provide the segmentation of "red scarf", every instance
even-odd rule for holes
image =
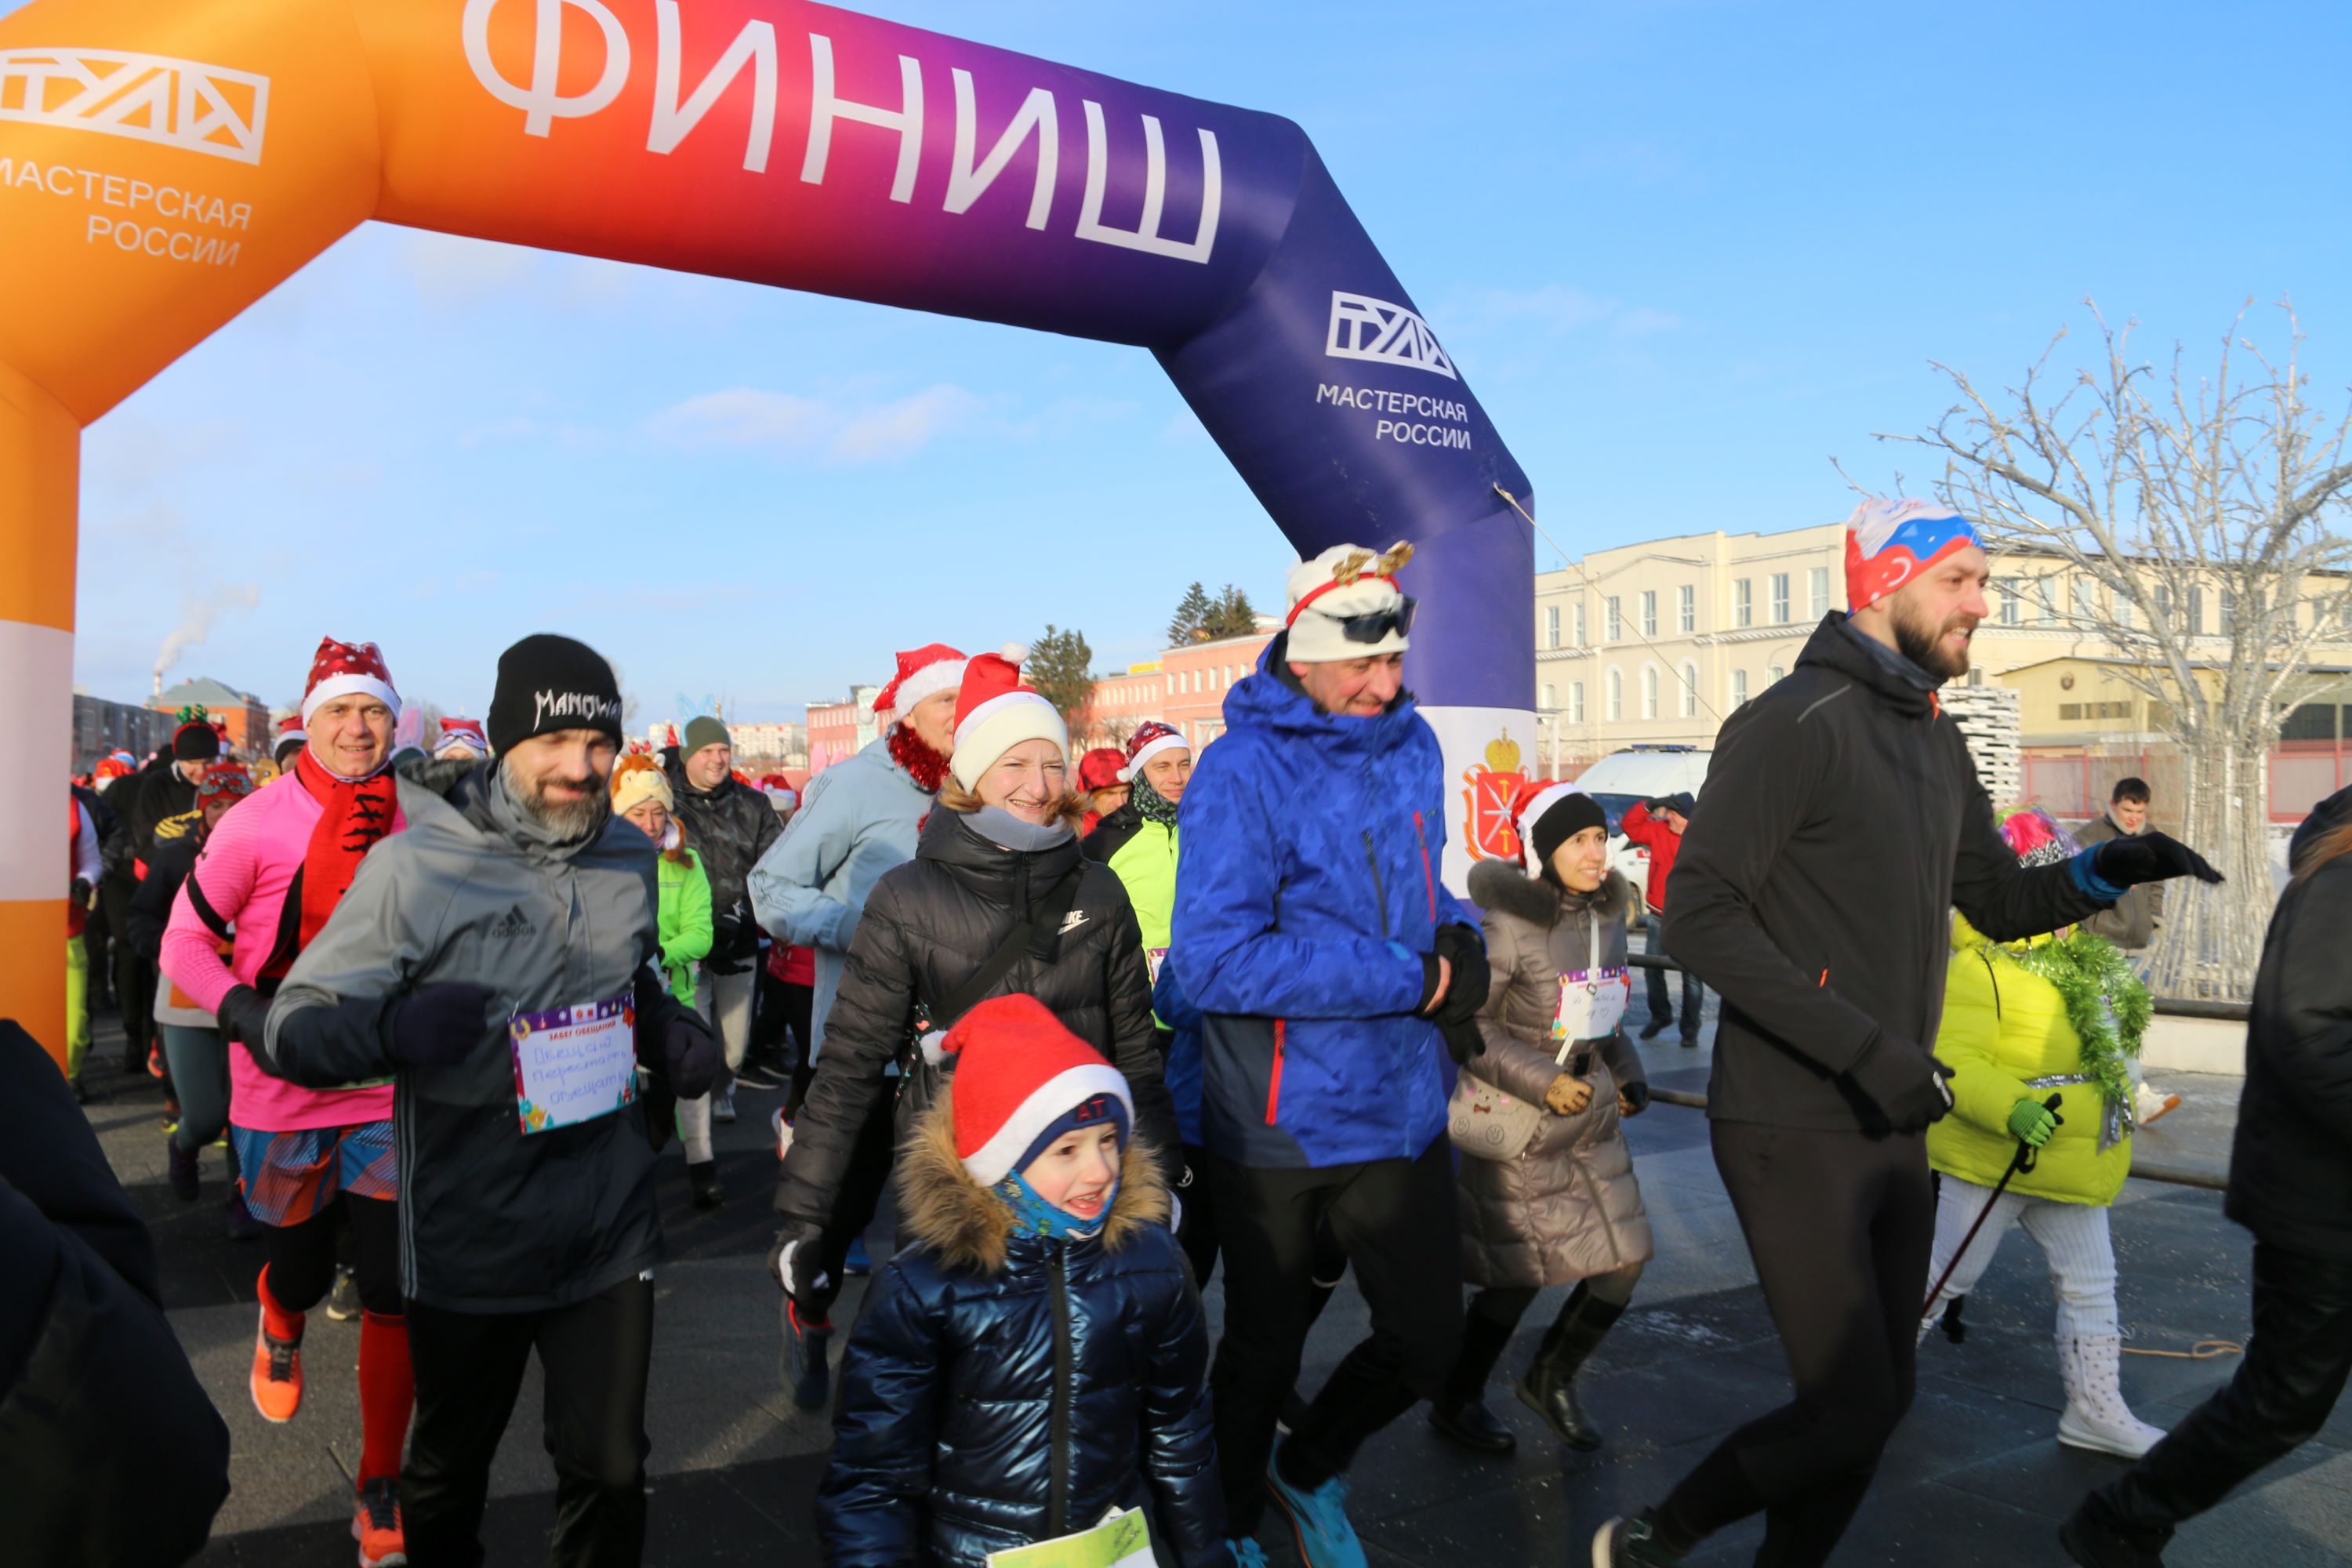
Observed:
[[[926,794],[936,795],[947,776],[950,759],[929,746],[909,726],[902,722],[893,725],[887,741],[889,754]]]
[[[345,782],[330,773],[305,746],[298,754],[296,769],[299,782],[324,808],[309,841],[300,875],[300,914],[297,952],[309,946],[346,892],[367,849],[390,833],[397,804],[396,785],[388,769],[360,782]]]

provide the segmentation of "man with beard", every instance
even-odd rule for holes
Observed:
[[[1968,520],[1929,502],[1871,500],[1850,519],[1845,566],[1852,613],[1825,616],[1790,677],[1734,715],[1719,733],[1705,791],[1708,810],[1692,820],[1677,858],[1665,945],[1723,997],[1709,1095],[1712,1147],[1789,1360],[1797,1398],[1727,1437],[1658,1507],[1604,1525],[1592,1544],[1594,1568],[1677,1564],[1705,1537],[1760,1510],[1768,1522],[1759,1561],[1786,1568],[1825,1563],[1867,1490],[1885,1445],[1913,1399],[1916,1321],[1932,1248],[1935,1210],[1923,1133],[1953,1102],[1930,1047],[1939,1025],[1952,907],[1996,942],[2042,934],[2112,905],[2129,887],[2186,874],[2220,880],[2199,855],[2158,832],[2117,839],[2049,866],[2021,868],[2001,836],[1958,727],[1940,712],[1936,689],[1967,671],[1972,631],[1985,616],[1989,560]]]
[[[545,1442],[558,1477],[558,1520],[551,1563],[638,1562],[646,1531],[646,1401],[656,1264],[663,1249],[642,1068],[682,1097],[708,1092],[718,1055],[700,1016],[667,995],[657,976],[656,846],[610,812],[607,782],[619,747],[621,700],[609,664],[578,641],[542,633],[502,654],[487,729],[497,752],[434,794],[429,768],[398,783],[406,827],[369,852],[333,917],[297,960],[258,1027],[241,1027],[276,1073],[312,1085],[393,1076],[401,1181],[400,1247],[416,1407],[402,1492],[410,1561],[476,1563],[490,1465],[534,1349],[543,1370]]]

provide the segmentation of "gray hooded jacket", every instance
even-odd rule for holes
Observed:
[[[615,818],[585,840],[562,842],[509,797],[495,763],[482,762],[457,778],[446,799],[407,774],[398,787],[408,828],[371,848],[333,916],[297,961],[273,1001],[266,1031],[265,1068],[299,1082],[332,1085],[393,1073],[392,1022],[402,1000],[425,985],[471,982],[495,990],[478,1048],[450,1066],[397,1068],[395,1104],[404,1293],[434,1307],[478,1312],[545,1310],[583,1300],[651,1267],[663,1249],[643,1100],[614,1115],[526,1135],[520,1131],[507,1016],[637,994],[637,1028],[659,1038],[678,1005],[636,981],[657,950],[656,850],[640,831]]]

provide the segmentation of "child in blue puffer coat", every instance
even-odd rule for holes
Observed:
[[[1014,994],[978,1004],[946,1036],[953,1077],[900,1153],[898,1205],[907,1246],[876,1278],[842,1364],[835,1443],[817,1509],[826,1559],[835,1568],[892,1568],[910,1563],[982,1568],[989,1553],[1092,1530],[1116,1510],[1140,1510],[1171,1559],[1189,1568],[1221,1568],[1228,1560],[1205,1375],[1209,1348],[1200,1304],[1168,1224],[1170,1199],[1149,1150],[1131,1138],[1132,1107],[1125,1078],[1033,997]]]

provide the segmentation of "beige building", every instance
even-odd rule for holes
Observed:
[[[1843,523],[1831,523],[1773,533],[1699,532],[1601,551],[1535,579],[1538,741],[1528,764],[1549,776],[1573,773],[1593,759],[1637,743],[1710,746],[1724,717],[1788,673],[1822,616],[1844,605]],[[1974,637],[1970,681],[2008,683],[2011,673],[2056,661],[2114,659],[2125,651],[2084,628],[2104,604],[2104,592],[2057,557],[2012,552],[1995,558],[1990,616]],[[2025,725],[2027,744],[2105,732],[2136,735],[2150,731],[2145,699],[2132,702],[2103,690],[2050,707],[2044,726],[2038,700]],[[2191,589],[2185,604],[2169,606],[2225,661],[2231,605],[2221,590]]]

